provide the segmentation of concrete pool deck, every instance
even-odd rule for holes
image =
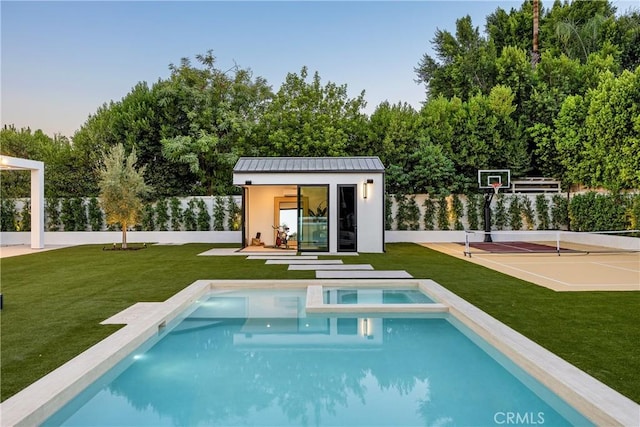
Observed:
[[[198,280],[163,303],[139,303],[109,319],[110,322],[126,323],[124,327],[62,366],[0,404],[3,426],[29,426],[41,423],[81,391],[152,337],[164,333],[166,325],[179,316],[195,301],[212,291],[259,289],[275,290],[286,289],[306,289],[309,308],[322,310],[325,304],[318,300],[322,287],[375,287],[381,289],[418,288],[437,302],[431,306],[433,310],[452,314],[456,320],[462,323],[598,425],[615,425],[630,426],[640,425],[640,406],[634,402],[503,324],[431,280],[421,279],[355,280]],[[357,313],[394,313],[399,315],[410,311],[401,307],[362,304]]]

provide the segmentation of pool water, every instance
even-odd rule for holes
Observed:
[[[324,302],[334,304],[414,304],[435,303],[432,299],[418,289],[365,289],[360,288],[356,289],[326,289],[324,292]]]
[[[592,424],[494,350],[485,351],[478,338],[461,329],[446,315],[438,318],[348,317],[330,318],[304,314],[306,292],[294,291],[236,291],[213,295],[194,306],[183,320],[167,327],[165,332],[126,359],[46,421],[44,425],[85,426],[349,426],[502,425],[506,424],[555,426]]]

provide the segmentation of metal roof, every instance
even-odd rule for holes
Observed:
[[[370,157],[241,157],[237,162],[234,168],[234,173],[306,173],[329,172],[384,172],[385,168],[377,155]]]

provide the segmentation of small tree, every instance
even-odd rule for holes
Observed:
[[[224,230],[224,221],[226,213],[225,212],[225,204],[224,199],[220,196],[215,196],[215,204],[213,226],[214,231],[220,231]]]
[[[454,194],[452,197],[452,211],[454,223],[454,230],[464,230],[464,227],[462,223],[462,219],[464,212],[464,207],[458,195]]]
[[[73,210],[74,222],[74,231],[86,231],[87,225],[87,218],[86,207],[82,198],[72,198],[71,202]]]
[[[152,204],[150,203],[145,204],[142,211],[142,220],[141,218],[142,226],[142,231],[155,231],[155,210]]]
[[[169,207],[171,215],[171,229],[174,231],[180,231],[183,217],[183,213],[180,200],[176,197],[172,197],[169,201]]]
[[[228,224],[228,230],[232,231],[236,231],[240,229],[241,213],[241,209],[237,204],[232,196],[228,196],[227,202],[228,212],[228,218],[227,216]]]
[[[528,196],[523,196],[521,203],[522,215],[526,230],[533,230],[535,227],[534,211],[532,205],[531,200]]]
[[[186,231],[195,231],[197,228],[197,220],[195,211],[196,205],[195,199],[190,199],[183,213],[184,226]]]
[[[47,198],[46,200],[45,209],[47,221],[47,231],[59,231],[60,227],[60,219],[59,202],[57,198]]]
[[[30,201],[26,200],[23,205],[21,213],[20,231],[31,231],[31,210]]]
[[[478,203],[479,199],[476,194],[470,193],[472,194],[467,195],[467,217],[470,230],[478,230],[479,226],[478,213]]]
[[[100,200],[102,207],[106,214],[107,224],[119,223],[122,231],[122,248],[127,249],[126,234],[128,227],[135,225],[139,218],[142,205],[142,196],[146,194],[150,188],[144,181],[144,166],[136,171],[135,166],[137,159],[135,148],[126,158],[123,144],[118,144],[109,151],[104,158],[104,164],[100,171],[99,187],[100,191]]]
[[[390,195],[387,194],[385,197],[385,230],[391,230],[393,226],[393,211],[392,213],[393,203]]]
[[[211,217],[208,211],[205,201],[199,198],[196,202],[198,210],[197,213],[197,223],[199,231],[209,231],[211,228],[210,224],[211,220]]]
[[[542,230],[546,230],[550,228],[549,208],[549,204],[547,199],[544,194],[540,194],[536,196],[536,211],[538,222],[538,229]]]
[[[448,203],[446,195],[441,195],[438,200],[438,208],[437,221],[439,230],[450,230],[449,222],[449,218]]]
[[[508,212],[509,218],[509,223],[511,230],[517,231],[522,229],[523,222],[521,212],[522,208],[521,207],[520,198],[516,195],[511,198],[511,202],[509,206]]]
[[[168,231],[168,227],[169,215],[167,211],[168,207],[166,199],[162,198],[156,204],[156,215],[157,227],[159,231]]]
[[[501,193],[496,196],[496,204],[495,213],[492,217],[493,223],[498,230],[504,230],[507,222],[507,214],[505,204],[505,195]]]
[[[434,222],[436,211],[436,204],[430,196],[425,199],[423,203],[424,211],[424,230],[434,230]]]
[[[420,210],[417,204],[415,199],[415,195],[405,200],[406,210],[406,219],[409,230],[420,230],[420,219],[421,215]]]

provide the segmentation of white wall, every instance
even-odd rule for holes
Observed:
[[[237,243],[240,247],[241,239],[241,231],[167,231],[163,232],[157,231],[152,232],[140,231],[127,231],[127,243],[163,243],[167,244],[198,243]],[[123,234],[119,231],[107,232],[44,232],[46,245],[106,244],[121,243]],[[1,232],[0,237],[0,244],[4,246],[9,245],[25,245],[29,243],[31,232]]]
[[[338,226],[337,192],[338,185],[356,185],[357,195],[358,252],[383,252],[384,222],[383,210],[384,204],[384,186],[382,173],[281,173],[235,173],[234,178],[234,184],[244,185],[246,181],[250,181],[247,209],[249,213],[248,218],[249,224],[246,238],[251,239],[258,230],[263,233],[265,245],[273,244],[275,233],[268,238],[264,235],[265,230],[273,232],[271,226],[274,220],[273,216],[274,204],[273,197],[280,197],[286,194],[295,194],[295,190],[291,190],[292,186],[303,185],[329,185],[329,224],[331,232],[329,239],[329,252],[337,252],[338,232]],[[373,183],[368,185],[368,199],[363,198],[363,184],[368,179],[373,179]],[[282,195],[275,195],[274,186],[283,186]]]

